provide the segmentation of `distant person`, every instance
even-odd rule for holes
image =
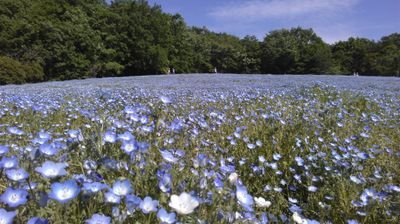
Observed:
[[[217,73],[217,68],[215,66],[214,71],[214,73]]]
[[[175,74],[175,70],[176,69],[172,68],[172,74]]]

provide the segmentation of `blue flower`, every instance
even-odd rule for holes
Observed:
[[[114,132],[110,131],[106,131],[104,135],[103,141],[106,142],[111,143],[115,143],[116,139],[116,134]]]
[[[63,204],[68,202],[78,196],[80,189],[75,180],[67,180],[67,181],[60,183],[53,183],[51,186],[51,192],[49,193],[49,197]]]
[[[119,134],[118,136],[118,140],[119,139],[123,141],[130,141],[135,140],[135,138],[131,133],[126,131],[127,132],[122,133],[124,134]]]
[[[10,157],[3,157],[0,161],[0,168],[8,169],[15,168],[18,166],[18,159],[14,156]]]
[[[55,145],[45,143],[45,144],[40,145],[40,149],[39,147],[40,152],[48,156],[52,156],[58,153],[58,149],[55,147],[53,146]]]
[[[112,192],[108,192],[104,194],[105,199],[104,197],[105,202],[109,203],[118,204],[120,203],[121,199],[121,197],[117,195]]]
[[[136,141],[132,140],[128,141],[123,141],[121,147],[121,148],[125,153],[129,154],[134,151],[138,150],[139,147],[138,146]]]
[[[175,118],[171,123],[170,127],[169,128],[174,132],[179,132],[183,129],[183,125],[184,125],[183,121],[177,118]]]
[[[253,197],[249,194],[248,193],[246,187],[239,185],[237,185],[236,188],[236,197],[240,205],[244,208],[249,211],[252,211],[252,207],[254,203]]]
[[[81,135],[79,130],[69,130],[68,133],[69,137],[75,139],[76,139]]]
[[[49,221],[47,219],[38,217],[34,217],[30,219],[29,220],[27,223],[28,224],[49,224]]]
[[[21,189],[17,189],[7,188],[5,192],[1,195],[0,200],[2,202],[6,204],[10,207],[17,207],[26,203],[27,202],[28,192],[25,190]]]
[[[159,150],[161,154],[161,155],[165,161],[172,163],[176,163],[178,160],[179,159],[175,157],[170,151],[166,150]]]
[[[169,97],[165,96],[161,96],[160,99],[164,104],[168,104],[172,103],[172,101]]]
[[[16,127],[8,127],[7,129],[9,133],[16,135],[23,135],[24,133],[24,132]]]
[[[45,132],[39,132],[37,137],[31,141],[33,142],[31,143],[38,144],[43,144],[47,142],[47,141],[51,139],[51,137],[49,133]]]
[[[0,145],[0,156],[2,156],[6,154],[6,152],[7,154],[9,150],[8,146]]]
[[[96,162],[92,160],[85,160],[83,164],[84,169],[88,170],[92,170],[97,168],[97,166],[98,166]]]
[[[165,193],[170,191],[171,190],[172,180],[172,176],[168,173],[160,173],[158,178],[159,182],[158,185],[160,190]]]
[[[160,220],[162,224],[163,223],[171,224],[176,222],[176,214],[174,212],[170,213],[169,213],[163,208],[162,208],[158,211],[157,216]]]
[[[12,224],[13,222],[14,217],[16,216],[16,212],[15,211],[7,212],[5,209],[1,208],[0,209],[0,223],[3,224]]]
[[[25,169],[19,168],[17,169],[10,169],[6,170],[6,174],[8,179],[15,181],[19,181],[27,179],[29,175],[29,173],[24,170]]]
[[[157,209],[159,202],[156,200],[152,200],[152,198],[148,196],[142,200],[142,201],[139,206],[143,213],[148,214],[148,213],[157,211]]]
[[[282,157],[280,154],[276,153],[273,154],[273,158],[275,161],[279,161]]]
[[[142,200],[141,198],[131,194],[129,195],[127,195],[125,199],[125,203],[126,203],[128,207],[135,208],[139,206],[141,204]]]
[[[67,173],[65,169],[68,165],[65,163],[57,163],[50,161],[45,161],[42,165],[42,166],[35,169],[35,171],[39,172],[43,177],[48,178],[52,178],[66,175]]]
[[[93,214],[93,215],[90,219],[86,220],[86,223],[89,224],[110,224],[111,222],[111,218],[107,216],[99,214]]]
[[[121,196],[125,196],[130,193],[132,192],[131,182],[130,184],[129,180],[121,180],[123,181],[118,181],[114,182],[112,189],[112,192],[116,195]]]
[[[91,183],[84,183],[82,189],[83,190],[84,190],[91,193],[96,193],[108,187],[106,186],[108,185],[98,182],[93,182]]]
[[[318,188],[314,186],[309,186],[308,189],[309,192],[316,192]]]

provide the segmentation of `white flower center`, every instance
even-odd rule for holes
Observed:
[[[46,175],[49,176],[54,176],[58,173],[57,172],[55,169],[51,168],[49,169],[47,169]]]
[[[71,197],[72,193],[73,192],[69,189],[65,187],[64,186],[60,192],[60,195],[59,195],[61,199],[66,199]]]
[[[18,194],[15,193],[11,194],[11,195],[9,199],[10,201],[14,203],[19,201],[20,198]]]

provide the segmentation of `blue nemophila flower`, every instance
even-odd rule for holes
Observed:
[[[14,217],[15,219],[16,213],[17,212],[13,211],[9,212],[2,208],[0,208],[0,223],[3,224],[12,224],[13,222]]]
[[[92,193],[96,193],[108,187],[106,186],[108,185],[98,182],[94,182],[90,183],[84,183],[82,189],[82,190]]]
[[[47,142],[51,139],[51,135],[50,137],[49,133],[45,132],[39,132],[37,137],[31,141],[33,142],[31,143],[38,144],[43,144]]]
[[[370,158],[369,154],[364,152],[359,152],[358,154],[357,152],[357,157],[361,159],[361,160],[365,160],[369,158]]]
[[[25,190],[21,189],[17,189],[7,188],[5,192],[1,195],[0,200],[2,202],[10,207],[17,207],[26,203],[27,202],[28,192]]]
[[[97,168],[97,163],[95,161],[91,160],[85,160],[83,164],[84,169],[89,170],[93,170]]]
[[[149,133],[153,132],[154,128],[154,126],[141,126],[140,128],[143,132],[148,133]]]
[[[182,120],[178,118],[175,118],[171,123],[169,128],[174,132],[178,133],[179,132],[183,129],[184,124]]]
[[[389,185],[385,185],[384,188],[385,190],[389,192],[394,192],[392,191],[396,192],[400,192],[400,186],[395,185],[391,184],[387,184]]]
[[[125,197],[125,203],[126,203],[128,207],[135,209],[135,208],[139,207],[140,203],[141,205],[142,199],[140,197],[130,194]]]
[[[8,179],[15,181],[21,181],[27,179],[29,175],[28,171],[27,173],[23,168],[20,168],[16,169],[10,169],[6,170],[6,174]]]
[[[166,150],[159,150],[161,154],[161,155],[165,161],[172,163],[176,163],[178,160],[178,158],[174,156],[175,155],[171,152],[165,149]]]
[[[218,177],[215,177],[214,182],[213,182],[215,187],[219,190],[222,190],[224,187],[224,183],[222,179]]]
[[[116,139],[116,135],[115,132],[111,131],[106,131],[104,135],[103,140],[105,142],[111,143],[115,143]]]
[[[247,146],[248,149],[253,149],[257,146],[256,145],[252,143],[248,143]]]
[[[14,156],[10,157],[3,157],[0,161],[0,168],[8,169],[15,168],[18,166],[18,159]]]
[[[131,184],[129,180],[120,180],[122,181],[118,181],[114,182],[112,189],[112,192],[116,195],[121,196],[125,196],[133,191],[132,190]]]
[[[126,141],[130,141],[135,140],[135,137],[129,132],[127,131],[122,134],[119,134],[118,137],[119,140]]]
[[[22,130],[16,127],[8,127],[7,130],[9,133],[16,135],[23,135],[24,133]]]
[[[110,224],[111,222],[111,218],[107,216],[100,214],[93,214],[93,215],[90,219],[86,220],[86,223],[89,224]]]
[[[252,207],[254,203],[253,197],[249,194],[248,195],[247,189],[246,187],[241,185],[237,184],[236,189],[236,197],[238,201],[239,204],[244,208],[249,211],[252,211]]]
[[[49,197],[63,204],[68,202],[78,196],[80,189],[75,180],[67,180],[67,181],[59,183],[53,183],[51,186],[51,192],[49,193]]]
[[[79,130],[68,130],[67,134],[68,134],[70,138],[76,139],[81,135]]]
[[[176,222],[176,214],[173,212],[169,213],[163,208],[162,208],[158,211],[157,216],[161,222],[161,223],[172,224]]]
[[[172,177],[169,173],[165,173],[157,171],[159,172],[157,172],[158,180],[159,180],[158,185],[161,191],[165,193],[170,191],[171,189],[172,181]]]
[[[131,153],[134,151],[138,150],[139,148],[137,142],[134,140],[130,140],[128,141],[123,141],[121,147],[122,150],[129,155]]]
[[[170,98],[166,96],[161,96],[160,99],[164,104],[168,104],[172,103],[172,102],[171,98]]]
[[[359,177],[351,175],[350,178],[351,181],[357,184],[361,184],[366,182],[364,180],[359,178]]]
[[[276,153],[273,154],[273,158],[275,161],[279,161],[282,157],[280,154]]]
[[[104,198],[105,202],[115,204],[119,204],[121,200],[121,197],[117,195],[110,191],[111,192],[108,192],[104,194]]]
[[[50,133],[44,131],[40,131],[38,134],[38,137],[42,139],[48,139],[46,140],[51,139],[51,137]]]
[[[49,144],[45,143],[45,144],[40,145],[39,149],[41,153],[42,153],[48,156],[52,156],[57,154],[58,152],[58,148],[56,148],[53,144]]]
[[[0,156],[2,156],[6,154],[6,152],[7,154],[9,150],[8,146],[2,145],[0,145]]]
[[[43,177],[48,178],[54,178],[59,176],[63,176],[67,174],[66,170],[64,169],[69,165],[65,163],[57,163],[50,161],[45,161],[42,165],[41,167],[38,167],[34,170],[40,173]]]
[[[312,192],[316,192],[318,188],[314,186],[309,186],[308,189],[308,191]]]
[[[149,117],[145,115],[144,115],[140,117],[140,120],[141,124],[147,124],[149,121]]]
[[[38,217],[34,217],[30,219],[29,220],[27,223],[28,224],[48,224],[50,223],[47,219]]]
[[[296,156],[298,157],[295,157],[295,160],[298,166],[300,166],[300,167],[304,165],[304,160],[300,157]]]
[[[139,206],[143,213],[148,214],[148,213],[157,211],[158,204],[159,204],[158,200],[153,200],[151,197],[147,196],[141,201],[141,202]]]

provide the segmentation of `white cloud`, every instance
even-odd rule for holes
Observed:
[[[217,7],[208,14],[215,19],[215,25],[217,31],[227,31],[242,36],[249,33],[256,35],[260,40],[264,37],[266,33],[272,30],[283,28],[288,28],[300,26],[304,28],[311,28],[328,43],[333,43],[340,40],[345,40],[349,37],[355,35],[359,29],[352,20],[353,16],[357,9],[357,4],[362,0],[250,0],[246,1],[242,0],[233,0]]]
[[[348,8],[355,6],[359,0],[250,0],[248,1],[234,1],[213,9],[210,13],[211,16],[217,19],[232,20],[239,20],[254,21],[271,18],[282,19],[301,17],[310,14],[315,14],[324,15],[339,12]]]
[[[356,28],[351,24],[344,24],[339,23],[335,24],[331,24],[330,26],[323,26],[315,27],[314,30],[326,43],[332,44],[338,41],[343,41],[348,39],[348,38],[353,36],[353,37],[357,36],[356,33],[357,28]]]

